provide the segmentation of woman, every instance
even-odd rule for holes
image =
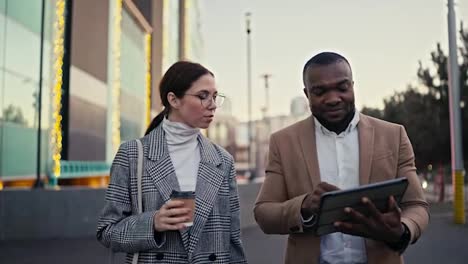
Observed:
[[[118,150],[111,169],[111,179],[106,195],[105,207],[98,223],[97,237],[100,242],[116,251],[127,252],[127,263],[131,262],[133,253],[139,252],[139,263],[246,263],[245,257],[240,238],[239,204],[233,158],[222,148],[211,142],[200,133],[200,129],[206,129],[213,119],[216,108],[220,106],[224,98],[216,90],[214,75],[200,64],[180,61],[171,66],[163,77],[160,84],[160,97],[165,108],[151,123],[142,142],[144,155],[142,181],[142,196],[143,214],[137,214],[137,188],[136,184],[137,145],[135,140],[123,143]],[[169,199],[173,190],[179,191],[195,191],[195,208],[193,226],[186,225],[190,211],[182,202]]]

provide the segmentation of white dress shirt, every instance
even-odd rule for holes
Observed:
[[[201,157],[200,154],[200,148],[197,139],[201,129],[191,127],[185,124],[171,121],[164,117],[163,124],[163,130],[164,130],[170,156],[181,191],[194,191],[196,187],[197,175]]]
[[[354,116],[347,129],[342,132],[338,135],[322,126],[318,120],[314,117],[317,153],[321,180],[337,186],[341,189],[353,188],[359,186],[359,148],[358,131],[357,127],[359,120],[359,113],[356,111]],[[320,263],[346,264],[367,263],[365,241],[363,238],[336,232],[321,237],[320,250]]]

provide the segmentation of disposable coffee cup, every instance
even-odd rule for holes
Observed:
[[[187,227],[191,226],[193,225],[193,221],[195,209],[195,192],[193,191],[179,191],[173,190],[171,194],[170,199],[175,201],[178,200],[184,202],[184,208],[190,208],[191,210],[189,213],[189,221],[184,223]]]

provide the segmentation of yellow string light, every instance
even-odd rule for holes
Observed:
[[[114,31],[112,51],[113,59],[113,78],[112,83],[113,87],[112,92],[112,110],[113,108],[112,117],[112,145],[115,153],[118,149],[120,145],[121,140],[120,131],[120,100],[121,78],[120,79],[121,71],[121,32],[122,10],[122,0],[117,0],[114,11]]]
[[[60,163],[61,159],[62,141],[62,115],[60,114],[62,105],[62,94],[63,72],[62,65],[63,67],[64,45],[65,19],[65,0],[56,0],[55,12],[56,12],[54,27],[54,69],[55,75],[52,96],[53,125],[50,136],[51,140],[52,158],[52,171],[54,177],[59,177],[61,173]]]
[[[151,119],[151,95],[152,97],[151,88],[151,38],[151,34],[147,33],[146,35],[145,33],[145,40],[146,62],[146,127],[150,125]]]

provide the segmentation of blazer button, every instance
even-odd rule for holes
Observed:
[[[163,260],[164,258],[164,254],[162,253],[157,253],[156,255],[156,259],[159,260]]]
[[[211,261],[215,261],[217,257],[215,257],[217,256],[213,253],[209,255],[209,260]]]
[[[290,230],[291,232],[295,232],[299,231],[299,227],[297,226],[293,226],[295,227],[291,227]]]

